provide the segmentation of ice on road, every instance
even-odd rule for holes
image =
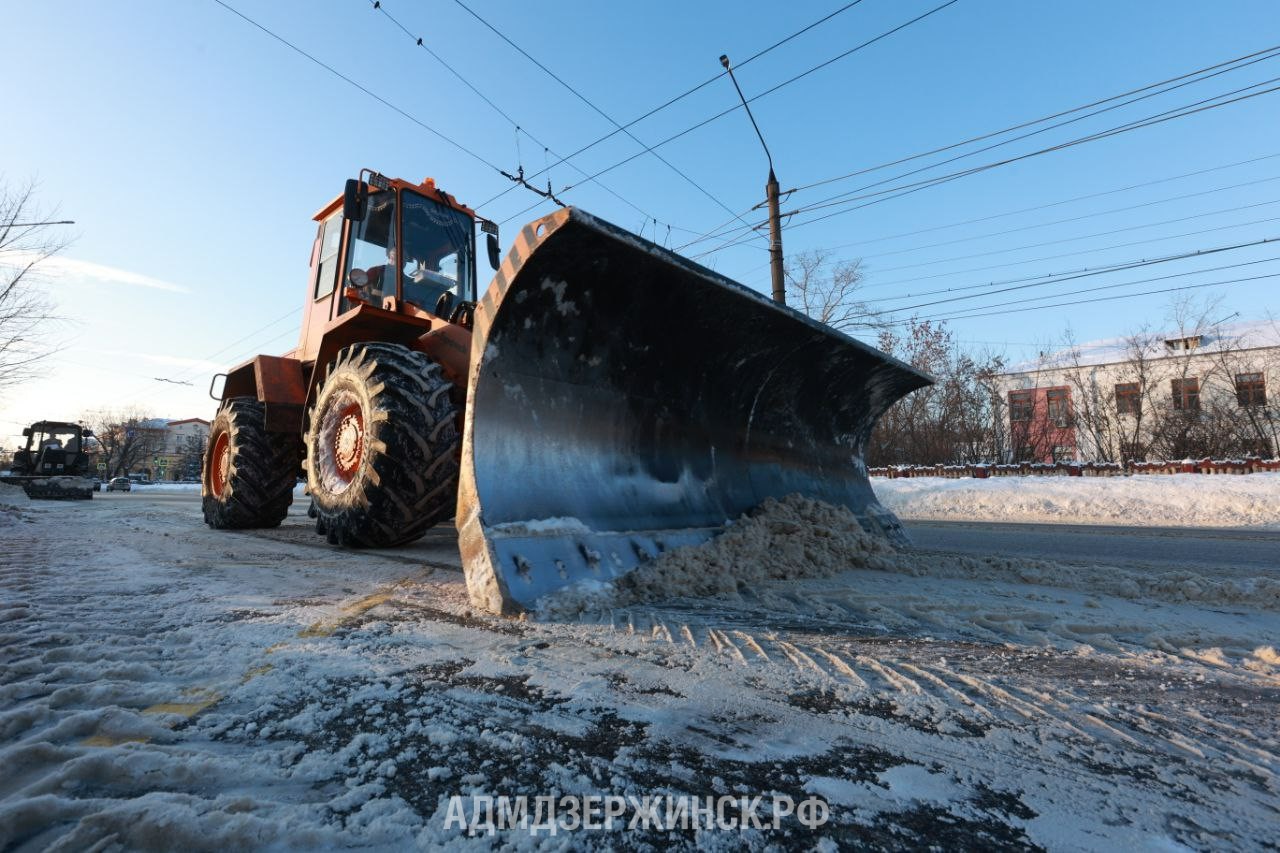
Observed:
[[[419,545],[395,551],[345,552],[312,534],[302,501],[279,530],[232,534],[204,528],[195,496],[138,493],[67,506],[1,498],[0,614],[0,849],[428,848],[467,841],[466,830],[445,826],[450,796],[679,795],[819,797],[830,806],[829,821],[812,829],[789,817],[778,828],[578,830],[555,837],[515,829],[494,839],[518,848],[568,844],[644,849],[782,844],[987,849],[1266,848],[1280,818],[1277,701],[1280,696],[1280,623],[1276,572],[1206,564],[1196,569],[966,554],[933,547],[907,561],[793,581],[759,580],[709,599],[637,602],[569,620],[511,620],[476,612],[469,605],[450,530],[436,529]]]

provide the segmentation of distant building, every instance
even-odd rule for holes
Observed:
[[[1093,343],[1046,354],[999,377],[998,429],[1009,460],[1042,462],[1080,460],[1120,461],[1210,456],[1275,455],[1280,434],[1280,400],[1280,323],[1262,322],[1187,333],[1146,335]]]
[[[195,449],[202,453],[209,436],[210,422],[199,418],[176,420],[155,418],[139,421],[134,428],[143,434],[149,448],[145,457],[139,460],[129,474],[138,474],[156,480],[176,480],[199,476],[199,463]]]
[[[202,454],[208,440],[211,422],[198,418],[168,421],[165,429],[164,442],[160,458],[160,467],[163,472],[158,478],[175,480],[196,477],[200,474],[198,456]]]

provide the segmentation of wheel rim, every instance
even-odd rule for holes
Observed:
[[[228,432],[222,432],[216,438],[211,453],[211,470],[210,486],[215,495],[220,498],[224,497],[226,493],[230,475],[230,441]]]
[[[349,483],[359,469],[363,454],[365,438],[364,423],[361,410],[357,404],[352,403],[345,406],[338,415],[338,423],[334,434],[332,451],[335,463],[335,471],[343,481]]]
[[[317,437],[313,449],[319,488],[332,494],[344,493],[357,478],[363,466],[367,440],[366,423],[360,401],[350,391],[342,390],[332,396],[324,407],[320,417]]]

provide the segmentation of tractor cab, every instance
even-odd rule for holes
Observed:
[[[448,319],[454,307],[463,302],[475,302],[474,220],[465,212],[410,189],[389,189],[362,194],[348,217],[351,225],[343,295],[348,307],[360,301],[382,306],[385,297],[393,297],[421,310]]]
[[[85,442],[92,432],[75,423],[40,421],[23,430],[26,441],[25,448],[14,454],[13,473],[33,476],[82,475],[87,469],[88,456]]]
[[[343,196],[333,201],[314,216],[320,225],[313,251],[308,310],[305,315],[299,348],[292,355],[303,360],[326,358],[327,349],[359,339],[385,340],[388,324],[403,327],[403,335],[415,337],[451,326],[469,328],[477,296],[476,225],[478,221],[487,237],[488,259],[496,270],[498,263],[497,226],[437,187],[430,177],[418,185],[362,169],[359,178],[348,180]]]

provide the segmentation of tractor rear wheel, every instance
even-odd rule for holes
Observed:
[[[456,502],[460,439],[457,428],[457,407],[451,398],[452,384],[443,376],[440,366],[425,355],[398,345],[370,343],[343,348],[329,371],[312,410],[306,438],[306,468],[316,530],[333,544],[366,547],[390,547],[418,539],[432,526],[453,516]]]
[[[297,480],[302,447],[297,434],[269,432],[265,429],[265,411],[262,403],[253,398],[237,397],[226,401],[213,420],[203,462],[202,482],[203,512],[206,523],[214,529],[244,529],[277,527],[286,516]]]

